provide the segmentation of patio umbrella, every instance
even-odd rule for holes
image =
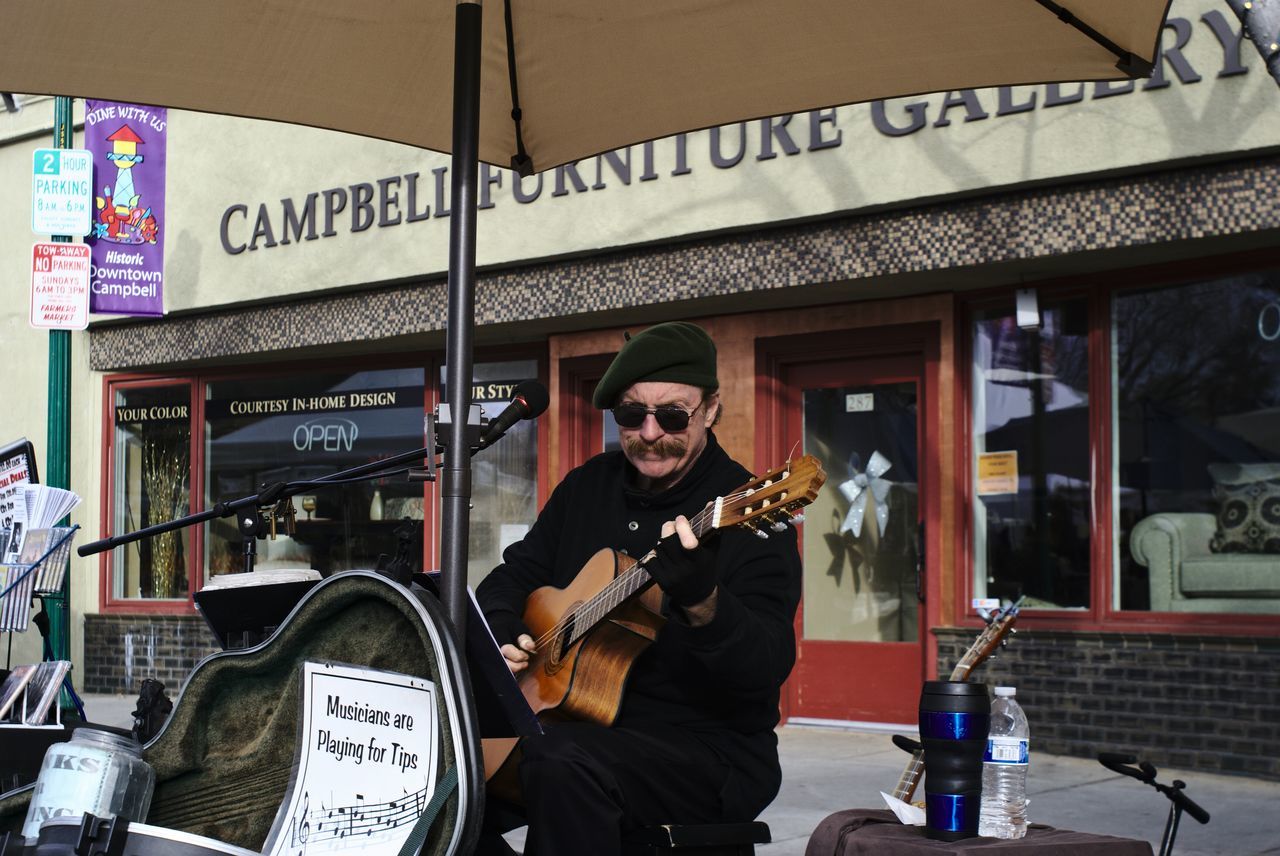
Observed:
[[[446,386],[452,414],[469,413],[477,162],[482,161],[531,173],[636,142],[730,122],[909,94],[1009,84],[1116,79],[1149,75],[1169,0],[915,0],[735,0],[557,0],[493,3],[485,16],[476,0],[137,0],[125,5],[70,0],[6,0],[0,35],[0,90],[114,100],[298,123],[406,143],[453,154]],[[468,522],[469,464],[461,419],[449,431],[442,485],[444,521],[441,560],[450,615],[461,625],[465,612],[465,548]]]

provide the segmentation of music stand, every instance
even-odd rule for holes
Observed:
[[[479,723],[481,736],[486,738],[531,736],[543,733],[542,725],[522,694],[469,587],[468,596],[465,652]],[[416,574],[413,580],[434,593],[438,592],[437,581],[440,574],[436,572],[431,574]]]

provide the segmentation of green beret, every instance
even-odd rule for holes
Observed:
[[[701,327],[687,322],[668,322],[653,326],[627,340],[608,368],[594,392],[593,405],[600,409],[609,409],[616,405],[619,396],[633,384],[646,381],[660,381],[686,384],[705,389],[718,389],[715,343]]]

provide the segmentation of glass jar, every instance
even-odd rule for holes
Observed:
[[[122,817],[139,823],[146,820],[155,784],[155,772],[142,757],[140,744],[132,738],[92,728],[75,728],[69,741],[50,746],[44,757],[22,831],[23,836],[33,842],[38,835],[41,823],[56,817],[79,817],[85,813],[107,818]]]

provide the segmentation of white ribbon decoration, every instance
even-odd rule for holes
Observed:
[[[880,535],[884,534],[887,524],[889,510],[886,502],[892,482],[881,477],[891,468],[890,462],[877,451],[873,451],[864,472],[859,473],[855,470],[853,477],[839,485],[839,490],[850,504],[849,510],[842,524],[840,532],[850,531],[856,539],[860,537],[867,501],[867,490],[876,498],[875,514]]]

